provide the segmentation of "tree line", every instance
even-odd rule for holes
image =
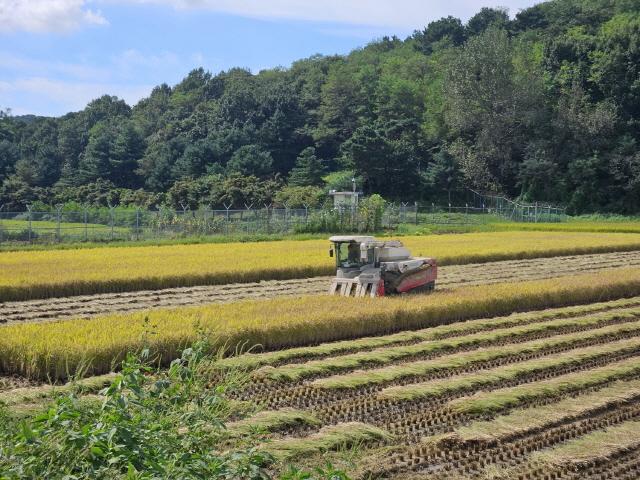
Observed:
[[[315,56],[294,62],[290,68],[267,69],[256,74],[237,68],[215,74],[195,68],[177,86],[160,85],[133,107],[113,96],[98,97],[81,110],[56,118],[0,114],[0,202],[6,209],[21,209],[34,202],[189,207],[274,203],[316,205],[326,200],[327,189],[350,189],[354,176],[364,193],[376,193],[393,200],[456,202],[468,188],[499,193],[523,200],[566,204],[572,213],[601,212],[636,213],[640,208],[640,155],[637,144],[640,129],[640,5],[637,0],[552,0],[521,11],[512,20],[502,8],[483,8],[465,24],[453,16],[434,21],[404,40],[387,36],[343,56]]]

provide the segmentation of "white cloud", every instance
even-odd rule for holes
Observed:
[[[108,23],[100,12],[87,8],[85,0],[0,0],[0,32],[25,31],[38,33],[53,32],[66,32],[74,30],[84,25],[104,25]]]
[[[0,71],[9,72],[7,71],[16,72],[23,74],[52,75],[52,74],[69,76],[78,79],[85,79],[104,78],[109,75],[110,69],[103,67],[95,67],[90,65],[57,61],[43,61],[23,56],[19,56],[7,51],[0,51]]]
[[[22,109],[31,113],[50,115],[54,109],[61,113],[81,110],[92,100],[106,94],[115,95],[125,100],[128,104],[133,105],[150,93],[153,87],[152,85],[129,85],[106,83],[81,82],[57,80],[41,77],[28,77],[0,83],[0,104],[6,103],[12,98],[27,96],[31,105],[46,105],[49,111],[40,111],[36,108]],[[4,94],[10,98],[3,98]],[[14,113],[18,112],[17,108]]]
[[[457,16],[465,20],[485,6],[489,7],[502,6],[509,8],[512,14],[535,3],[535,0],[102,0],[103,2],[122,3],[155,4],[165,5],[180,9],[207,9],[212,11],[252,17],[275,19],[291,19],[324,22],[333,22],[363,25],[408,28],[415,28],[440,17],[451,15]]]
[[[124,71],[129,72],[136,68],[155,69],[170,66],[176,66],[180,64],[181,60],[179,56],[172,52],[165,51],[154,55],[144,54],[138,50],[134,49],[127,49],[113,58],[114,64]]]

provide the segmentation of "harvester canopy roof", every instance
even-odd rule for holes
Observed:
[[[347,242],[366,243],[375,241],[375,238],[371,236],[333,236],[329,238],[329,241],[338,243],[341,242]]]

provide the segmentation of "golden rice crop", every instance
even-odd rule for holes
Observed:
[[[333,261],[328,256],[328,242],[323,240],[249,243],[157,246],[68,250],[11,252],[0,253],[0,301],[21,300],[72,295],[166,288],[184,286],[312,277],[319,275],[330,275],[333,271]],[[452,235],[404,237],[403,241],[415,255],[427,255],[437,257],[441,265],[523,258],[547,257],[560,255],[619,251],[640,249],[640,237],[633,234],[607,233],[493,232]]]
[[[562,232],[598,232],[603,233],[607,232],[614,233],[640,233],[640,222],[636,221],[592,221],[579,220],[559,223],[522,223],[518,222],[508,223],[494,223],[491,226],[494,231],[539,231]]]
[[[87,320],[69,320],[50,323],[35,323],[0,327],[0,373],[43,378],[64,378],[89,361],[88,374],[106,373],[126,352],[149,346],[165,362],[176,357],[180,349],[196,339],[198,328],[206,330],[215,344],[230,347],[260,345],[267,349],[297,346],[438,325],[472,318],[496,316],[521,311],[600,301],[640,295],[640,268],[610,270],[598,273],[536,281],[471,287],[439,292],[429,295],[368,299],[319,296],[241,302],[227,304],[102,316]]]

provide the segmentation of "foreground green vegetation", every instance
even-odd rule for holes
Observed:
[[[155,478],[268,480],[286,469],[291,478],[327,479],[346,478],[341,472],[331,469],[305,472],[281,463],[262,445],[259,422],[254,429],[246,429],[239,438],[224,426],[231,417],[247,414],[247,410],[257,407],[232,401],[228,395],[248,380],[243,374],[228,371],[222,379],[215,366],[215,357],[205,355],[206,342],[200,341],[186,349],[165,371],[152,368],[153,360],[145,349],[138,355],[128,354],[122,363],[120,373],[111,377],[97,396],[88,399],[86,383],[73,384],[58,390],[56,401],[23,419],[14,418],[15,411],[0,404],[0,478],[9,480],[41,478],[56,479],[82,479],[107,478],[148,479]],[[351,441],[357,442],[380,434],[372,427],[363,426],[360,430],[351,429],[346,435]],[[340,446],[344,436],[337,431],[317,440],[328,449]],[[280,453],[287,448],[284,444],[273,448]],[[93,381],[94,387],[105,382]],[[307,450],[315,451],[314,446],[307,446]]]
[[[268,350],[446,324],[468,319],[503,315],[513,312],[600,301],[640,295],[640,269],[617,269],[598,273],[535,281],[464,288],[420,296],[368,299],[321,296],[240,302],[229,304],[102,316],[86,320],[74,320],[6,326],[0,328],[0,372],[6,374],[20,374],[28,377],[62,379],[82,366],[88,374],[105,373],[128,352],[138,349],[145,338],[160,361],[165,364],[177,356],[184,346],[194,342],[199,327],[208,331],[214,344],[233,350],[259,345]],[[146,334],[151,327],[153,335]]]

